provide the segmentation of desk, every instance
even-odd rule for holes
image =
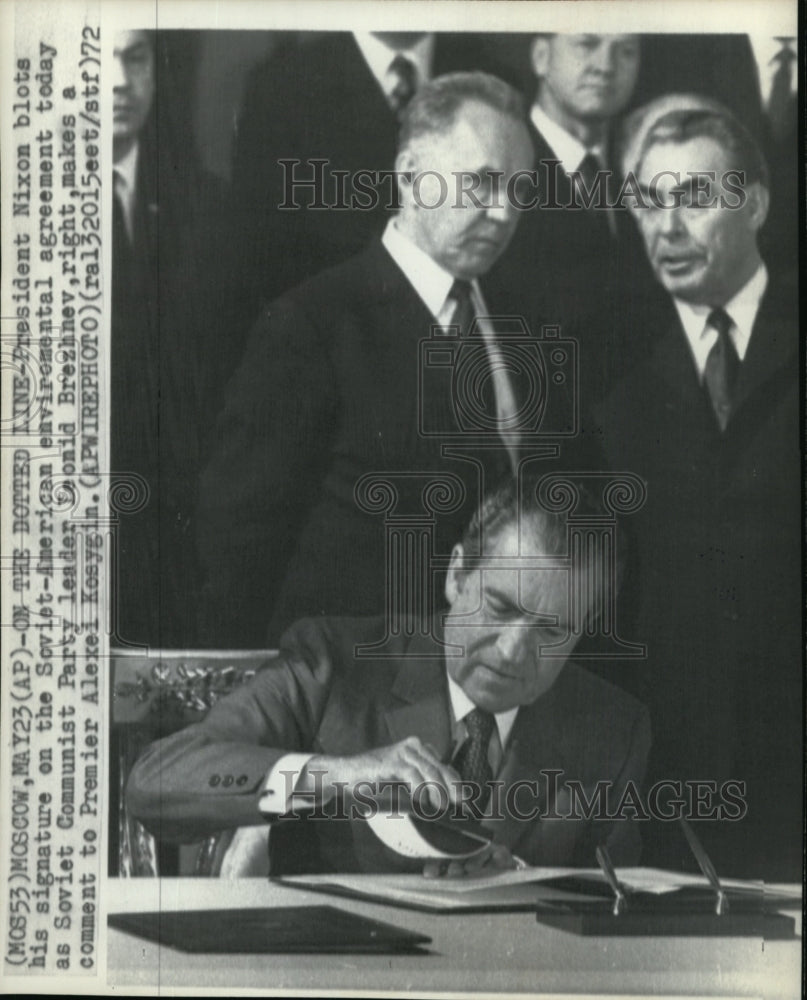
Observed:
[[[288,989],[344,992],[349,989],[411,991],[427,993],[467,991],[541,993],[625,993],[649,996],[662,994],[783,998],[800,997],[801,940],[763,943],[760,939],[583,939],[541,925],[528,913],[485,915],[436,915],[366,903],[274,885],[258,879],[228,882],[212,879],[110,880],[107,887],[110,912],[328,904],[425,933],[433,938],[429,955],[249,955],[205,956],[179,953],[116,930],[108,930],[108,981],[110,986],[170,989],[200,987],[225,994],[237,989]]]

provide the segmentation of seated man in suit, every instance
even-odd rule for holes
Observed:
[[[509,465],[505,447],[487,447],[481,457],[445,457],[441,437],[422,433],[425,425],[447,433],[454,418],[449,370],[440,391],[421,392],[421,345],[437,326],[473,333],[473,318],[489,316],[478,282],[509,243],[520,214],[504,194],[511,180],[532,165],[531,147],[519,95],[499,79],[479,72],[439,77],[420,88],[404,114],[397,158],[402,209],[364,252],[320,274],[278,299],[257,322],[241,365],[228,388],[212,457],[201,481],[199,543],[207,574],[211,642],[254,647],[275,642],[289,623],[309,614],[377,614],[386,606],[386,553],[383,520],[356,493],[363,478],[374,473],[393,478],[402,490],[397,515],[420,512],[424,483],[416,478],[450,475],[458,490],[456,509],[436,543],[445,555],[480,494],[480,469],[494,482]],[[497,417],[512,411],[514,386],[496,356],[495,332],[482,323],[487,354],[482,381]],[[463,203],[455,191],[471,177],[480,181],[477,195]],[[500,178],[500,198],[491,194],[493,172]]]
[[[613,127],[631,99],[640,63],[640,43],[637,35],[578,34],[539,34],[531,42],[531,60],[537,87],[530,112],[531,132],[536,151],[538,178],[535,202],[526,211],[509,249],[491,272],[489,289],[511,308],[521,310],[532,328],[544,323],[560,325],[566,335],[580,341],[580,395],[585,408],[602,397],[613,377],[628,367],[629,355],[623,333],[622,309],[627,285],[653,284],[627,213],[607,207],[616,202],[620,187],[613,147]]]
[[[635,169],[646,206],[634,209],[650,263],[666,295],[665,307],[654,319],[658,342],[655,352],[617,387],[604,403],[601,434],[612,467],[640,474],[648,483],[647,504],[634,520],[640,577],[621,618],[639,617],[632,633],[648,644],[649,657],[634,691],[649,705],[655,735],[649,775],[655,779],[744,782],[747,811],[733,822],[717,821],[703,831],[704,842],[725,875],[786,879],[800,876],[802,863],[802,783],[801,575],[798,541],[801,531],[797,299],[793,291],[769,275],[758,245],[770,201],[767,165],[752,135],[726,110],[707,107],[671,111],[658,118],[644,136]],[[660,836],[649,843],[649,862],[676,866],[686,861],[686,849],[677,836],[669,844]]]
[[[299,811],[271,828],[270,851],[283,870],[378,871],[400,866],[363,821],[352,814],[353,792],[373,795],[386,782],[398,782],[410,796],[429,787],[431,814],[441,806],[448,815],[462,798],[475,805],[495,845],[474,864],[511,865],[513,854],[532,864],[592,866],[596,844],[605,843],[622,864],[637,861],[639,843],[630,808],[616,819],[623,797],[637,796],[649,745],[648,714],[636,700],[569,660],[581,631],[600,610],[606,584],[593,556],[571,561],[566,514],[545,511],[531,488],[509,478],[486,498],[452,554],[444,592],[450,609],[439,629],[444,643],[441,657],[418,636],[398,635],[396,650],[383,658],[361,657],[356,649],[378,632],[378,620],[328,618],[298,621],[281,639],[279,659],[268,662],[249,684],[217,703],[204,721],[152,745],[134,768],[127,787],[131,812],[163,837],[191,841],[228,827],[248,828]],[[579,789],[589,802],[605,786],[608,816],[580,812]],[[273,845],[275,831],[285,834],[285,857]],[[306,810],[318,806],[319,814],[306,821]],[[450,875],[464,870],[455,862]]]

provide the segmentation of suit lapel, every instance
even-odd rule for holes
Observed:
[[[383,713],[392,742],[397,742],[411,736],[416,736],[433,747],[440,759],[446,760],[451,749],[451,724],[445,665],[444,660],[428,656],[426,642],[416,637],[411,641],[404,654],[403,661],[391,689],[389,701]]]
[[[776,292],[769,287],[761,303],[754,325],[746,356],[740,368],[733,411],[737,414],[757,391],[764,385],[782,368],[795,366],[798,338],[795,334],[794,317],[798,314],[795,302],[788,316],[783,316],[778,307]]]
[[[370,69],[365,58],[352,34],[348,34],[345,40],[344,56],[340,70],[341,82],[335,82],[351,95],[353,103],[351,114],[356,123],[366,124],[367,121],[385,125],[376,134],[365,138],[365,148],[368,139],[379,144],[379,149],[383,149],[390,154],[381,166],[387,166],[395,156],[395,135],[397,128],[395,116],[377,80]],[[369,163],[364,166],[375,166]]]
[[[546,809],[548,780],[543,770],[558,770],[567,773],[574,756],[570,754],[569,739],[561,724],[563,714],[560,708],[561,678],[555,686],[535,703],[520,710],[497,779],[502,782],[504,792],[517,782],[529,782],[531,787],[540,790],[537,803],[533,793],[527,792],[516,798],[515,805],[521,810],[528,810],[537,806],[543,814]],[[491,825],[497,842],[513,849],[520,839],[535,832],[535,824],[523,822],[502,802],[503,819],[494,821]],[[562,776],[557,780],[561,785]]]

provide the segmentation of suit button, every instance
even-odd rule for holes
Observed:
[[[236,783],[238,786],[242,786],[247,783],[248,779],[248,775],[242,774],[237,778]]]
[[[212,787],[216,787],[221,781],[221,777],[217,774],[213,774],[209,780],[209,785]]]
[[[232,785],[234,781],[233,775],[227,775],[223,778],[222,785],[225,787]]]

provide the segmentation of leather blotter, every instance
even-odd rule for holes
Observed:
[[[108,923],[112,927],[185,952],[204,953],[388,953],[417,950],[431,941],[429,937],[380,921],[363,917],[328,906],[300,906],[292,907],[109,914]]]

